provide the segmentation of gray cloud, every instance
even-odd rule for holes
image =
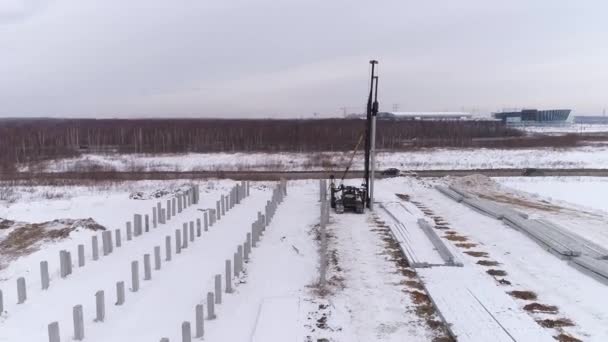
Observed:
[[[26,1],[6,0],[5,6],[0,6],[0,116],[263,116],[302,116],[317,112],[328,115],[337,114],[343,106],[359,111],[365,100],[369,58],[380,59],[382,105],[389,110],[395,102],[404,110],[476,110],[486,112],[506,107],[569,107],[585,113],[602,111],[608,77],[607,60],[608,23],[603,18],[608,6],[601,1],[574,2],[561,0],[491,2],[483,0],[446,1],[323,1],[319,0],[257,1],[236,0],[217,2],[186,0],[176,1],[154,0]]]

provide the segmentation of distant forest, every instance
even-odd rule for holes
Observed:
[[[83,152],[156,153],[205,152],[283,152],[346,151],[354,148],[365,127],[365,121],[358,119],[271,120],[267,119],[246,120],[198,119],[143,119],[139,120],[113,119],[0,119],[0,164],[5,172],[10,171],[14,164],[54,158],[75,156]],[[494,121],[455,121],[379,120],[377,132],[377,148],[385,150],[402,150],[420,147],[440,146],[445,147],[462,147],[473,146],[479,141],[508,140],[521,135],[519,131],[506,128],[502,123]]]

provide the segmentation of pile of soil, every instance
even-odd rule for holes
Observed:
[[[10,231],[0,242],[0,256],[5,258],[10,259],[30,254],[38,250],[41,244],[46,241],[54,241],[63,239],[69,236],[72,231],[80,228],[95,231],[107,229],[91,218],[83,219],[58,219],[50,221],[38,223],[31,223],[15,221],[0,218],[0,229]]]
[[[151,192],[136,191],[130,194],[129,197],[130,199],[139,200],[156,199],[174,195],[176,194],[180,194],[188,190],[191,187],[187,185],[184,185],[180,187],[175,189],[157,189]]]

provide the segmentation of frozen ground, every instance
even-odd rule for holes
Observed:
[[[244,274],[235,281],[235,293],[223,296],[223,303],[217,306],[218,320],[205,320],[206,341],[318,341],[427,341],[444,337],[441,319],[433,309],[420,281],[449,295],[449,286],[443,278],[428,274],[418,275],[403,260],[387,227],[377,215],[332,214],[328,228],[330,239],[329,293],[319,296],[317,228],[319,218],[318,181],[289,181],[287,196],[245,268]],[[200,209],[212,207],[220,194],[226,192],[234,183],[229,180],[201,182],[201,204],[188,209],[168,224],[123,245],[112,254],[82,268],[74,267],[74,275],[59,280],[56,263],[52,264],[51,287],[48,291],[39,291],[38,262],[45,259],[55,262],[61,249],[75,250],[77,243],[89,244],[92,232],[79,230],[63,241],[45,243],[38,252],[13,260],[5,260],[6,268],[0,270],[0,288],[4,293],[5,312],[0,315],[0,341],[45,341],[48,322],[59,320],[63,342],[72,339],[71,309],[76,304],[84,305],[86,341],[156,341],[165,336],[172,341],[181,341],[180,326],[183,321],[194,322],[194,305],[205,302],[205,294],[213,288],[213,275],[223,272],[223,261],[231,257],[237,243],[242,243],[251,223],[270,196],[269,182],[253,183],[252,194],[169,263],[163,260],[161,271],[152,271],[152,280],[142,281],[140,292],[127,292],[126,305],[115,306],[114,284],[121,279],[130,287],[129,268],[131,260],[140,260],[184,222],[201,217]],[[467,271],[459,273],[457,268],[451,269],[453,276],[479,290],[478,299],[501,293],[501,305],[513,306],[501,315],[530,319],[551,325],[559,318],[572,325],[538,329],[551,336],[568,335],[587,341],[608,341],[608,305],[605,286],[572,268],[517,231],[451,200],[433,189],[433,182],[400,177],[377,182],[377,199],[381,201],[401,201],[395,194],[406,194],[431,209],[447,223],[451,232],[465,241],[450,238],[441,231],[440,236],[455,250]],[[132,192],[179,188],[184,182],[143,181],[105,187],[23,187],[14,203],[0,202],[0,217],[29,222],[46,221],[57,218],[92,218],[106,227],[122,228],[135,211],[147,212],[157,200],[134,200],[128,198]],[[571,228],[579,226],[578,233],[608,247],[605,212],[593,209],[581,210],[577,206],[519,193],[522,198],[551,207],[550,211],[540,205],[527,211],[533,215],[546,215]],[[94,293],[101,289],[106,291],[106,322],[94,322]],[[24,275],[28,280],[28,302],[16,305],[15,278]],[[456,331],[473,331],[466,320],[458,319],[458,312],[468,308],[448,303],[453,314],[448,323],[458,325]],[[537,296],[534,300],[512,299],[508,293],[515,290],[530,291]],[[531,312],[526,306],[534,303],[557,307],[555,313]],[[491,276],[480,260],[496,262],[494,269],[506,272],[503,276]],[[470,251],[488,254],[482,257],[466,254]],[[488,183],[479,183],[478,188],[487,188]]]
[[[602,210],[608,213],[608,197],[605,196],[608,194],[608,179],[597,177],[506,177],[502,178],[496,178],[499,183],[512,188],[534,194],[540,197],[573,203],[579,205],[598,210]]]
[[[201,154],[191,153],[185,154],[151,155],[134,154],[130,155],[100,155],[88,154],[77,158],[52,161],[28,167],[24,166],[21,170],[56,172],[69,171],[106,170],[129,171],[186,171],[249,170],[308,170],[343,169],[348,163],[351,153],[217,153]],[[391,167],[408,170],[436,169],[516,168],[608,168],[608,146],[586,146],[577,148],[557,149],[548,148],[530,149],[424,149],[408,152],[381,152],[376,156],[380,170]],[[363,169],[363,157],[360,152],[354,159],[352,169]]]
[[[137,294],[130,291],[130,261],[141,260],[143,253],[151,253],[154,246],[164,246],[164,238],[185,222],[201,217],[200,209],[212,207],[219,194],[226,192],[234,182],[228,181],[201,182],[201,203],[188,209],[167,224],[131,241],[126,241],[110,255],[93,262],[87,248],[87,263],[84,268],[74,267],[74,273],[66,279],[59,278],[57,260],[60,249],[71,250],[75,259],[75,246],[82,242],[88,248],[93,231],[77,230],[66,239],[41,245],[39,251],[16,259],[5,260],[7,266],[0,271],[0,288],[3,292],[5,310],[0,317],[0,341],[45,341],[47,324],[56,320],[60,324],[62,340],[72,340],[71,306],[81,303],[84,308],[86,341],[151,341],[166,336],[172,341],[180,340],[180,322],[187,320],[194,324],[194,305],[205,302],[205,294],[213,288],[213,275],[223,273],[223,260],[230,258],[235,244],[242,243],[250,225],[269,197],[268,183],[254,183],[251,196],[169,262],[163,259],[161,271],[153,271],[151,280],[143,281]],[[393,264],[383,253],[382,237],[369,230],[368,215],[342,216],[335,224],[335,234],[340,237],[332,248],[340,259],[340,282],[334,295],[322,298],[317,295],[318,262],[315,226],[319,220],[318,185],[316,181],[290,182],[288,195],[245,268],[245,273],[235,281],[235,294],[225,295],[222,304],[217,306],[218,320],[205,321],[206,341],[313,341],[312,338],[328,338],[332,341],[398,341],[405,337],[413,341],[426,341],[436,335],[416,313]],[[71,218],[91,217],[108,228],[122,228],[135,212],[147,212],[158,199],[140,200],[128,199],[133,191],[151,192],[160,188],[178,188],[182,182],[126,182],[121,186],[102,188],[72,187],[58,188],[36,187],[22,188],[18,198],[14,203],[1,202],[0,217],[29,222],[45,221],[56,217]],[[94,322],[94,293],[100,289],[106,292],[106,318],[104,322]],[[47,259],[51,270],[51,287],[45,291],[40,290],[38,262]],[[16,304],[15,279],[23,275],[28,281],[28,299],[25,304]],[[125,280],[127,295],[125,306],[115,306],[115,282]],[[323,320],[324,312],[331,315],[330,323]],[[45,196],[50,190],[63,196]]]

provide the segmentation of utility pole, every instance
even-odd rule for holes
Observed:
[[[347,115],[347,111],[348,107],[340,107],[340,108],[343,112],[343,117],[345,117],[346,119]]]

